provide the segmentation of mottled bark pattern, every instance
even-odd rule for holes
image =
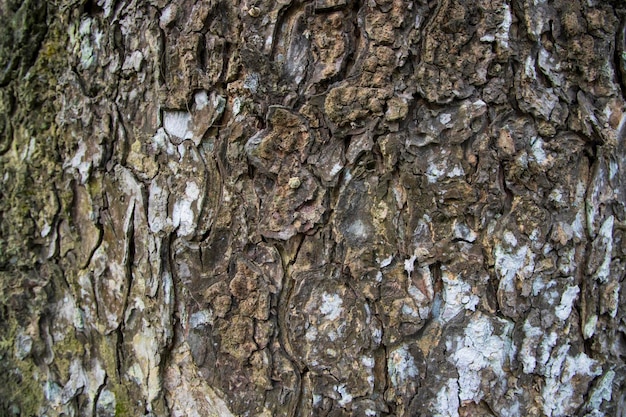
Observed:
[[[580,0],[313,0],[61,0],[50,2],[1,0],[0,18],[0,412],[8,415],[103,416],[617,416],[626,414],[626,116],[626,10],[620,1]]]

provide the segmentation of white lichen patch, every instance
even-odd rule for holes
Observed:
[[[345,407],[347,405],[352,402],[353,396],[349,393],[345,384],[341,384],[343,385],[336,386],[335,389],[338,394],[339,392],[340,398],[338,402],[341,407]]]
[[[603,223],[598,233],[597,242],[594,242],[594,248],[602,248],[604,253],[601,255],[602,261],[595,272],[593,277],[601,283],[605,283],[608,281],[610,274],[610,269],[613,244],[613,236],[614,218],[611,214]]]
[[[195,182],[188,182],[186,185],[185,193],[184,197],[176,201],[173,206],[171,222],[174,228],[178,227],[177,236],[188,236],[195,230],[197,213],[199,204],[198,200],[200,196],[200,190],[198,186]]]
[[[26,334],[21,330],[15,338],[14,349],[14,354],[17,359],[22,360],[30,354],[32,350],[33,344],[33,340],[30,335]]]
[[[322,295],[320,310],[321,314],[323,314],[327,320],[333,321],[338,319],[342,315],[343,311],[343,301],[341,297],[337,294],[330,294],[325,291]]]
[[[419,375],[419,371],[415,363],[414,356],[410,353],[407,345],[402,345],[390,352],[387,362],[389,376],[392,386],[396,388],[401,388],[409,381],[415,378]]]
[[[404,261],[404,268],[408,276],[410,277],[414,270],[414,267],[417,257],[416,253],[409,258]]]
[[[163,151],[169,156],[173,156],[177,154],[177,148],[173,145],[169,139],[167,134],[164,128],[159,128],[155,134],[152,138],[150,145],[154,152]]]
[[[535,297],[539,295],[547,289],[551,288],[555,286],[556,286],[556,281],[552,280],[546,283],[542,277],[537,277],[533,280],[532,287],[532,293]]]
[[[598,410],[604,401],[610,401],[612,396],[613,389],[612,385],[615,377],[615,373],[613,370],[609,370],[609,371],[605,373],[592,390],[588,400],[585,408],[589,410]]]
[[[561,71],[561,67],[559,62],[554,56],[554,55],[544,48],[540,47],[538,54],[538,66],[545,75],[549,78],[553,85],[557,86],[561,86],[564,81],[564,77]]]
[[[571,347],[567,344],[560,347],[557,353],[553,354],[546,366],[544,375],[546,376],[545,383],[542,393],[544,414],[549,417],[561,417],[573,415],[583,401],[582,393],[586,392],[591,380],[602,373],[601,368],[596,360],[590,358],[584,353],[569,357],[568,352]]]
[[[252,73],[247,76],[244,81],[243,86],[245,88],[249,90],[253,93],[256,93],[257,90],[259,85],[260,79],[260,75],[257,73]]]
[[[393,255],[390,255],[390,256],[380,261],[379,260],[379,264],[380,268],[384,268],[390,265],[393,260]]]
[[[176,18],[178,7],[176,4],[169,4],[161,11],[161,15],[159,19],[159,25],[163,30],[172,23]]]
[[[95,51],[91,42],[91,28],[93,21],[89,18],[84,18],[81,22],[78,31],[81,39],[80,46],[80,61],[82,68],[87,69],[91,67],[96,61]]]
[[[171,417],[234,417],[228,408],[226,403],[198,373],[197,367],[192,361],[188,346],[184,344],[173,352],[171,360],[163,371],[163,383]]]
[[[433,417],[459,417],[459,413],[458,410],[460,406],[459,395],[459,384],[458,380],[454,378],[450,378],[447,383],[437,392],[436,401],[433,406]]]
[[[372,336],[372,341],[374,345],[379,345],[382,341],[382,330],[381,328],[377,326],[378,327],[374,327],[371,332]]]
[[[549,201],[550,201],[557,207],[562,207],[564,202],[564,198],[562,190],[558,188],[554,188],[550,193],[548,196]]]
[[[408,292],[411,297],[414,301],[418,309],[418,315],[422,320],[426,320],[430,316],[431,308],[431,302],[434,297],[434,289],[433,287],[432,276],[428,267],[417,268],[417,272],[421,278],[419,289],[412,281],[409,281]]]
[[[363,356],[361,359],[361,364],[365,368],[367,376],[367,382],[369,385],[371,390],[373,391],[374,389],[374,367],[376,364],[376,362],[373,357],[369,356]]]
[[[431,184],[436,182],[445,174],[445,170],[435,164],[430,164],[427,169],[426,174],[428,181]]]
[[[358,219],[353,222],[349,226],[346,231],[350,235],[351,235],[356,239],[366,239],[368,236],[368,227],[364,224],[362,220]]]
[[[100,393],[97,400],[96,407],[96,415],[106,415],[109,411],[115,410],[117,402],[115,394],[109,390],[105,388]]]
[[[516,247],[518,244],[517,238],[515,236],[513,232],[506,230],[503,234],[503,241],[508,245],[512,247]]]
[[[487,109],[487,104],[481,99],[479,99],[471,103],[471,105],[463,104],[460,108],[469,107],[470,111],[470,114],[475,115],[473,116],[481,115],[485,113]]]
[[[343,165],[338,163],[334,164],[329,173],[330,177],[334,177],[343,169]]]
[[[420,317],[418,311],[417,311],[411,306],[407,304],[403,304],[401,311],[403,315],[408,316],[415,318],[419,318]]]
[[[100,388],[104,385],[107,376],[105,371],[99,359],[94,358],[84,367],[85,387],[85,392],[90,393],[94,393]]]
[[[596,327],[598,320],[598,316],[595,314],[591,314],[583,326],[583,336],[586,340],[587,339],[591,338],[595,333]]]
[[[80,393],[88,384],[86,372],[80,360],[76,358],[74,358],[71,363],[69,369],[70,375],[67,383],[65,384],[61,393],[61,397],[62,403],[66,403]]]
[[[213,313],[209,310],[202,310],[192,314],[189,318],[189,327],[193,329],[208,325],[213,325]]]
[[[513,325],[505,320],[494,318],[493,319],[481,314],[475,314],[465,328],[464,336],[456,341],[457,348],[450,359],[456,367],[459,375],[459,398],[461,402],[468,401],[480,402],[484,396],[483,388],[485,381],[483,381],[483,372],[487,372],[495,378],[501,378],[505,375],[503,367],[509,363],[514,352],[512,345],[511,336]],[[502,328],[502,334],[497,334],[493,328],[495,323]]]
[[[309,326],[306,331],[305,336],[306,340],[310,342],[312,342],[316,340],[318,335],[318,331],[316,327],[314,326]]]
[[[578,295],[580,291],[579,287],[577,286],[569,286],[562,295],[560,304],[556,308],[555,313],[558,318],[562,320],[566,320],[570,316],[573,304]]]
[[[62,390],[60,386],[55,382],[49,379],[44,385],[43,390],[44,397],[52,406],[57,407],[61,404],[62,400],[61,396],[62,394]]]
[[[522,363],[524,373],[529,374],[535,370],[537,362],[536,357],[536,353],[537,345],[544,332],[540,327],[532,326],[527,318],[523,326],[524,336],[518,357]]]
[[[123,260],[113,259],[108,256],[109,245],[104,241],[96,250],[93,255],[91,265],[92,265],[95,279],[100,281],[101,285],[97,289],[96,294],[96,306],[97,316],[104,315],[105,321],[103,330],[108,329],[114,329],[118,327],[121,319],[121,312],[116,304],[109,301],[122,299],[124,292],[124,285],[126,281],[126,269]],[[104,273],[108,271],[108,275]]]
[[[460,276],[456,276],[442,267],[443,297],[444,303],[439,318],[443,323],[447,322],[465,309],[473,311],[479,302],[479,297],[472,293],[472,287],[466,282],[462,280]]]
[[[133,337],[132,342],[133,350],[138,361],[138,365],[142,371],[137,373],[137,377],[143,377],[140,384],[149,405],[160,393],[161,388],[159,343],[155,329],[145,322],[140,332]]]
[[[141,386],[143,382],[145,377],[143,373],[142,369],[139,363],[135,362],[130,366],[129,367],[126,373],[128,378],[134,382],[136,384]]]
[[[93,149],[88,149],[87,145],[82,139],[79,143],[78,148],[72,159],[64,163],[63,168],[66,169],[71,168],[77,171],[80,176],[81,184],[85,184],[89,178],[91,171],[93,165],[98,165],[102,157],[102,149],[98,146]]]
[[[552,160],[552,157],[547,155],[544,148],[545,142],[539,137],[533,137],[530,142],[531,146],[531,156],[534,161],[539,165],[543,167],[547,166]]]
[[[465,172],[460,164],[454,162],[446,159],[444,159],[437,162],[431,162],[428,166],[425,173],[429,183],[433,184],[437,182],[443,178],[452,178],[464,176]]]
[[[29,142],[28,146],[24,147],[24,149],[20,157],[23,162],[30,162],[32,156],[35,150],[36,144],[37,141],[35,137],[31,137],[29,141]]]
[[[500,282],[498,291],[499,295],[508,294],[517,294],[515,281],[517,276],[521,279],[527,279],[531,277],[534,269],[535,264],[534,260],[535,254],[525,245],[517,247],[517,240],[512,233],[504,233],[504,239],[506,243],[506,247],[500,243],[496,244],[494,249],[495,269]]]
[[[65,339],[68,326],[74,326],[76,324],[77,314],[80,311],[73,296],[69,292],[65,292],[64,296],[56,305],[55,312],[56,314],[54,323],[50,330],[51,335],[54,341],[57,342]]]
[[[509,35],[510,29],[512,22],[512,16],[510,8],[507,3],[503,3],[502,10],[501,8],[502,19],[501,23],[498,25],[495,37],[499,44],[503,49],[508,49],[509,45]]]
[[[447,172],[446,176],[449,178],[451,178],[460,177],[465,175],[465,171],[463,169],[460,165],[455,165],[451,170]]]
[[[538,347],[537,364],[539,367],[539,372],[545,373],[545,369],[547,365],[551,355],[553,348],[556,346],[558,339],[556,332],[552,331],[546,335],[544,335]]]
[[[453,233],[455,238],[464,240],[471,243],[475,242],[478,236],[476,232],[472,230],[464,223],[459,222],[455,220],[453,226]]]
[[[608,187],[606,176],[608,176],[604,164],[600,164],[593,176],[591,185],[588,187],[581,182],[581,188],[584,187],[585,193],[585,208],[587,232],[590,236],[595,237],[598,231],[600,219],[597,218],[601,215],[600,207],[602,206],[601,202],[606,198],[603,195]]]
[[[133,70],[139,72],[141,68],[144,58],[142,51],[133,51],[130,55],[126,57],[124,62],[122,66],[122,70],[126,71]]]
[[[148,223],[152,232],[157,233],[166,229],[170,222],[167,216],[167,212],[169,192],[168,190],[160,186],[156,178],[150,184],[148,200]]]
[[[201,90],[194,95],[195,109],[197,110],[201,110],[205,108],[205,107],[209,105],[209,99],[208,94],[205,90]]]
[[[166,111],[163,112],[163,126],[167,134],[175,137],[181,140],[190,139],[193,137],[192,130],[190,126],[191,116],[188,112],[180,111]]]
[[[532,79],[536,79],[535,60],[532,56],[529,55],[526,59],[524,63],[524,72],[527,77]]]
[[[236,97],[233,101],[232,110],[232,112],[234,116],[238,116],[241,112],[244,104],[246,100],[240,97]]]

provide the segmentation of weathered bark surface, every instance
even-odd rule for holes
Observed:
[[[8,415],[125,416],[621,416],[626,414],[626,165],[624,98],[626,74],[626,19],[620,1],[578,0],[442,0],[437,2],[396,0],[74,1],[1,0],[0,9],[0,412]]]

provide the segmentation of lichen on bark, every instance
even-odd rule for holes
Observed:
[[[0,1],[0,186],[0,415],[292,416],[608,416],[626,413],[626,316],[625,173],[626,9],[619,1],[442,0],[437,2],[397,0],[126,1],[88,0],[43,3]]]

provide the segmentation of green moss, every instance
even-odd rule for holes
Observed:
[[[116,401],[115,406],[115,417],[122,417],[133,416],[141,414],[141,410],[137,410],[133,405],[131,398],[132,398],[126,387],[119,383],[115,382],[114,384],[109,383],[110,389],[115,396]]]
[[[0,413],[4,411],[7,415],[9,410],[19,408],[21,416],[34,416],[39,415],[39,411],[44,399],[42,387],[37,379],[38,373],[38,368],[30,358],[19,360],[14,357],[13,353],[18,327],[17,320],[12,315],[8,317],[1,317],[4,319],[0,331],[1,335],[0,340]]]
[[[79,342],[75,336],[73,331],[70,331],[63,340],[54,343],[53,348],[55,355],[54,365],[56,366],[59,377],[62,381],[67,381],[70,376],[70,366],[73,359],[79,358],[83,357],[85,348],[83,344]]]
[[[38,372],[35,364],[29,359],[24,361],[17,361],[16,365],[20,375],[19,379],[15,385],[8,385],[13,387],[14,395],[14,401],[19,407],[23,416],[34,416],[39,415],[39,410],[43,404],[44,400],[43,390],[40,384],[35,378]]]
[[[44,27],[45,38],[41,42],[30,39],[29,43],[38,48],[36,56],[28,65],[28,72],[2,89],[3,109],[11,112],[10,120],[11,136],[6,138],[2,146],[9,150],[0,157],[0,163],[3,167],[4,179],[0,179],[0,260],[0,268],[37,268],[36,261],[44,250],[39,245],[47,243],[38,237],[39,228],[44,224],[53,225],[56,213],[44,210],[51,207],[45,198],[51,190],[51,184],[60,184],[63,172],[60,151],[68,146],[61,146],[67,139],[62,137],[63,130],[56,125],[55,117],[58,109],[56,88],[60,74],[66,70],[68,57],[64,50],[67,38],[59,19],[51,21],[51,27]],[[39,16],[40,9],[36,2],[29,1],[23,3],[13,17],[25,25],[24,30],[28,30],[34,19],[45,22],[45,18]],[[0,57],[5,53],[12,53],[13,44],[8,50],[0,50]],[[0,40],[0,49],[6,46]],[[56,190],[65,188],[57,185]],[[36,10],[23,14],[31,9]],[[9,27],[14,23],[8,22]]]
[[[117,342],[114,335],[107,336],[98,334],[92,342],[94,347],[97,351],[94,355],[104,362],[102,364],[108,376],[107,387],[115,396],[115,416],[133,416],[141,414],[141,410],[137,410],[132,401],[133,395],[128,391],[128,387],[120,379],[117,372],[117,367],[116,346]]]
[[[1,130],[5,136],[1,145],[0,165],[3,169],[3,175],[0,179],[0,298],[0,415],[18,410],[21,416],[40,415],[40,407],[44,404],[43,385],[47,374],[30,355],[20,361],[15,355],[16,336],[30,324],[38,321],[35,312],[41,313],[48,302],[49,290],[33,291],[33,283],[43,283],[52,273],[46,270],[42,254],[46,253],[49,242],[41,237],[40,230],[45,224],[53,227],[57,215],[53,191],[61,188],[63,170],[60,153],[69,139],[61,137],[64,131],[56,125],[58,79],[68,69],[66,47],[67,35],[62,16],[51,16],[62,12],[46,2],[27,0],[18,2],[8,1],[0,18],[0,61],[8,63],[0,71],[0,90],[1,108],[9,117]],[[65,378],[69,377],[69,365],[74,356],[79,358],[84,348],[71,331],[64,340],[54,346],[55,361],[51,368]]]
[[[2,327],[2,334],[0,337],[0,354],[3,358],[11,354],[14,344],[17,331],[17,324],[15,319],[11,317],[6,321]]]
[[[118,392],[113,391],[116,395],[115,417],[122,417],[131,415],[130,412],[129,401],[127,396],[122,396],[118,395]]]

